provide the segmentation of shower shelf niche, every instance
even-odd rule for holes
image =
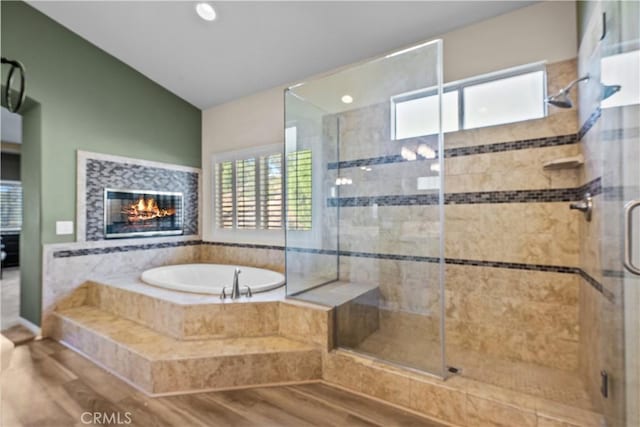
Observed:
[[[543,166],[543,169],[547,170],[551,170],[572,169],[581,167],[584,163],[584,158],[582,154],[580,154],[575,156],[560,158],[546,162]]]

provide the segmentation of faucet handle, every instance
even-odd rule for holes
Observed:
[[[245,295],[249,298],[252,297],[252,292],[250,287],[245,285],[246,290],[247,290]]]
[[[222,300],[226,299],[227,295],[226,294],[226,287],[225,285],[222,289],[222,291],[220,295],[220,299],[222,299]]]
[[[593,208],[593,199],[590,193],[585,193],[583,200],[569,204],[569,208],[572,210],[576,210],[580,211],[584,214],[586,221],[591,221],[592,212]]]

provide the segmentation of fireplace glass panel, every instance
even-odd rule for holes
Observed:
[[[105,189],[105,237],[109,239],[114,238],[155,236],[160,235],[178,235],[183,234],[183,193],[167,192]]]

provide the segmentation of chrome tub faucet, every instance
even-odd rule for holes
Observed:
[[[241,269],[236,267],[234,273],[232,286],[231,299],[236,299],[240,298],[241,295],[239,283],[239,276],[241,273]]]
[[[242,294],[240,290],[239,277],[241,273],[241,268],[236,267],[234,271],[234,275],[231,289],[231,293],[229,296],[232,300],[239,299]],[[245,296],[249,298],[252,297],[252,292],[250,286],[242,286],[246,289]],[[227,294],[226,291],[227,287],[225,286],[222,290],[220,297],[223,300],[227,298]]]

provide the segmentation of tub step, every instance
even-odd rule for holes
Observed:
[[[281,383],[298,383],[321,379],[322,373],[321,351],[314,346],[279,336],[248,337],[183,341],[163,335],[143,325],[92,306],[85,305],[64,310],[54,313],[52,333],[53,337],[71,347],[148,394],[157,395]]]

